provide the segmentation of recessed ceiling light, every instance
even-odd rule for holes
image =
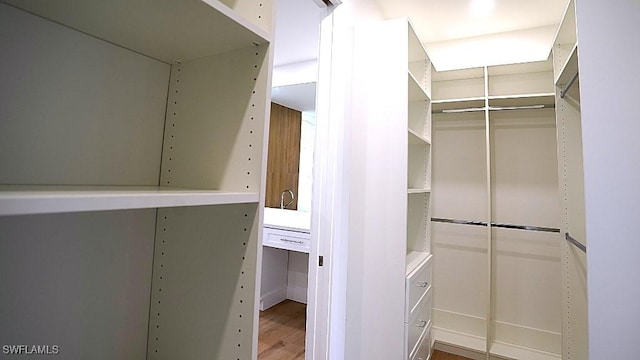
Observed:
[[[492,11],[495,5],[495,0],[472,0],[470,4],[470,9],[471,15],[475,17],[482,18],[487,17]]]

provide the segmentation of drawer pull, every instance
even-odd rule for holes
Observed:
[[[420,288],[424,288],[428,287],[429,283],[426,281],[422,282],[417,283],[417,286]]]
[[[283,238],[279,239],[283,242],[293,243],[302,245],[305,243],[302,241],[296,240],[292,240]]]
[[[420,328],[425,328],[427,324],[427,321],[422,320],[418,322],[417,327]]]

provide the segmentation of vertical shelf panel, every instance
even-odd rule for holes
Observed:
[[[408,107],[409,114],[408,115],[408,126],[410,130],[429,140],[431,139],[431,131],[430,127],[425,120],[430,116],[431,110],[431,105],[430,101],[425,101],[419,102],[409,102]]]
[[[227,359],[251,359],[252,349],[255,300],[259,225],[258,204],[240,204],[238,205],[159,209],[155,250],[149,328],[149,343],[148,354],[150,359],[200,359],[204,358]]]
[[[501,106],[551,105],[553,88],[552,62],[517,64],[434,74],[434,108],[445,112],[435,115],[434,142],[439,145],[434,153],[434,216],[451,219],[558,227],[557,188],[554,111],[549,109],[488,111],[489,104]],[[494,229],[487,233],[487,227],[436,223],[434,227],[434,284],[436,288],[434,308],[434,327],[437,340],[448,346],[452,345],[503,356],[516,348],[527,358],[533,354],[555,357],[559,356],[561,343],[560,306],[556,301],[560,296],[560,241],[557,234],[521,232],[513,230]],[[450,285],[455,283],[478,294],[471,302]]]
[[[432,81],[432,100],[438,100],[463,99],[468,98],[484,98],[484,73],[482,68],[476,68],[472,69],[437,72],[433,74]]]
[[[429,164],[430,160],[431,145],[425,143],[421,144],[408,144],[408,189],[429,189],[431,184],[430,177],[430,168]]]
[[[3,65],[0,69],[2,95],[0,99],[0,165],[3,170],[0,174],[0,184],[123,185],[158,185],[169,66],[165,64],[32,15],[4,4],[0,4],[0,46],[3,50]]]
[[[0,47],[8,52],[6,65],[0,72],[3,96],[0,100],[0,164],[3,168],[0,183],[22,186],[32,184],[53,185],[64,204],[50,211],[79,211],[71,214],[0,216],[0,283],[6,291],[0,295],[0,318],[13,325],[0,328],[0,337],[8,344],[56,344],[65,358],[130,359],[201,358],[246,359],[255,358],[257,334],[257,270],[263,201],[259,201],[265,173],[265,130],[272,61],[269,39],[275,0],[201,1],[135,1],[59,0],[6,0],[0,6]],[[37,193],[17,194],[38,203],[52,199],[45,185]],[[174,186],[223,191],[204,191],[199,198],[196,191],[172,190]],[[164,209],[126,210],[118,208],[172,206]],[[88,212],[113,207],[121,210]],[[220,202],[230,205],[196,206]]]
[[[561,88],[556,89],[557,119],[558,157],[559,161],[558,170],[560,177],[560,197],[562,208],[562,233],[568,232],[571,236],[586,245],[584,182],[583,155],[581,115],[579,105],[566,97],[562,99],[559,95]],[[563,240],[562,251],[563,295],[563,322],[564,344],[563,355],[568,359],[577,359],[588,358],[588,352],[587,283],[587,256],[573,245]]]
[[[408,200],[407,227],[407,254],[415,251],[428,253],[431,251],[430,240],[431,227],[430,216],[430,193],[417,193],[409,195]]]
[[[3,324],[0,328],[0,334],[3,344],[58,345],[61,357],[72,359],[144,359],[146,355],[151,271],[156,209],[139,210],[0,217],[0,287],[0,316]]]
[[[554,80],[558,79],[562,70],[567,62],[573,49],[577,44],[577,28],[576,15],[575,0],[570,0],[568,4],[555,39],[553,49],[553,55]]]
[[[433,223],[432,246],[434,257],[434,328],[437,341],[461,341],[460,345],[484,352],[486,335],[486,310],[488,305],[484,299],[488,299],[488,279],[485,275],[488,264],[486,227],[451,224]],[[433,216],[438,217],[482,221],[486,218],[486,205],[488,201],[486,193],[485,125],[484,112],[467,113],[434,114],[434,141],[437,145],[433,152]],[[471,298],[468,294],[475,294]]]
[[[218,1],[232,9],[236,13],[265,32],[270,34],[274,33],[273,29],[275,22],[272,15],[276,0],[220,0]],[[218,0],[202,0],[205,2],[210,3],[217,2]]]
[[[503,347],[524,348],[540,351],[560,356],[562,340],[561,331],[561,305],[557,300],[561,298],[560,237],[557,233],[543,233],[493,228],[492,233],[493,248],[492,255],[492,303],[491,344],[499,344]],[[498,223],[531,225],[555,228],[559,227],[558,187],[555,124],[555,113],[553,109],[502,111],[491,112],[491,125],[490,134],[492,153],[492,211],[491,220]],[[552,73],[538,73],[533,75],[547,74],[536,79],[552,84]],[[538,81],[526,82],[535,86]]]
[[[266,80],[269,75],[269,65],[268,46],[256,46],[210,57],[173,65],[165,130],[161,184],[165,186],[189,187],[233,191],[259,191],[261,180],[264,119],[266,112]]]
[[[554,92],[553,79],[553,69],[552,58],[547,61],[488,67],[489,83],[489,97],[496,96],[512,96],[536,94],[551,94]]]

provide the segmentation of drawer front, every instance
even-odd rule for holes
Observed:
[[[419,301],[423,298],[426,293],[431,287],[431,256],[426,261],[411,274],[406,278],[406,298],[405,321],[408,321],[413,315],[417,309]]]
[[[263,245],[271,247],[300,252],[309,253],[310,249],[310,234],[299,232],[275,229],[264,227]]]
[[[418,344],[422,336],[431,325],[432,292],[430,288],[425,297],[420,301],[416,310],[408,324],[406,324],[407,344],[407,354],[409,354],[409,358],[413,357],[418,349]]]
[[[431,353],[431,338],[430,333],[431,325],[426,331],[419,344],[416,350],[414,356],[410,360],[428,360]]]

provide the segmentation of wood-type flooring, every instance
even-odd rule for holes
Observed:
[[[264,311],[260,312],[258,350],[258,360],[305,360],[305,334],[306,312],[306,305],[290,300],[286,300]],[[431,360],[471,360],[461,356],[446,353],[435,350]]]
[[[286,300],[266,310],[260,312],[258,348],[258,360],[305,360],[305,339],[306,305],[290,300]]]

